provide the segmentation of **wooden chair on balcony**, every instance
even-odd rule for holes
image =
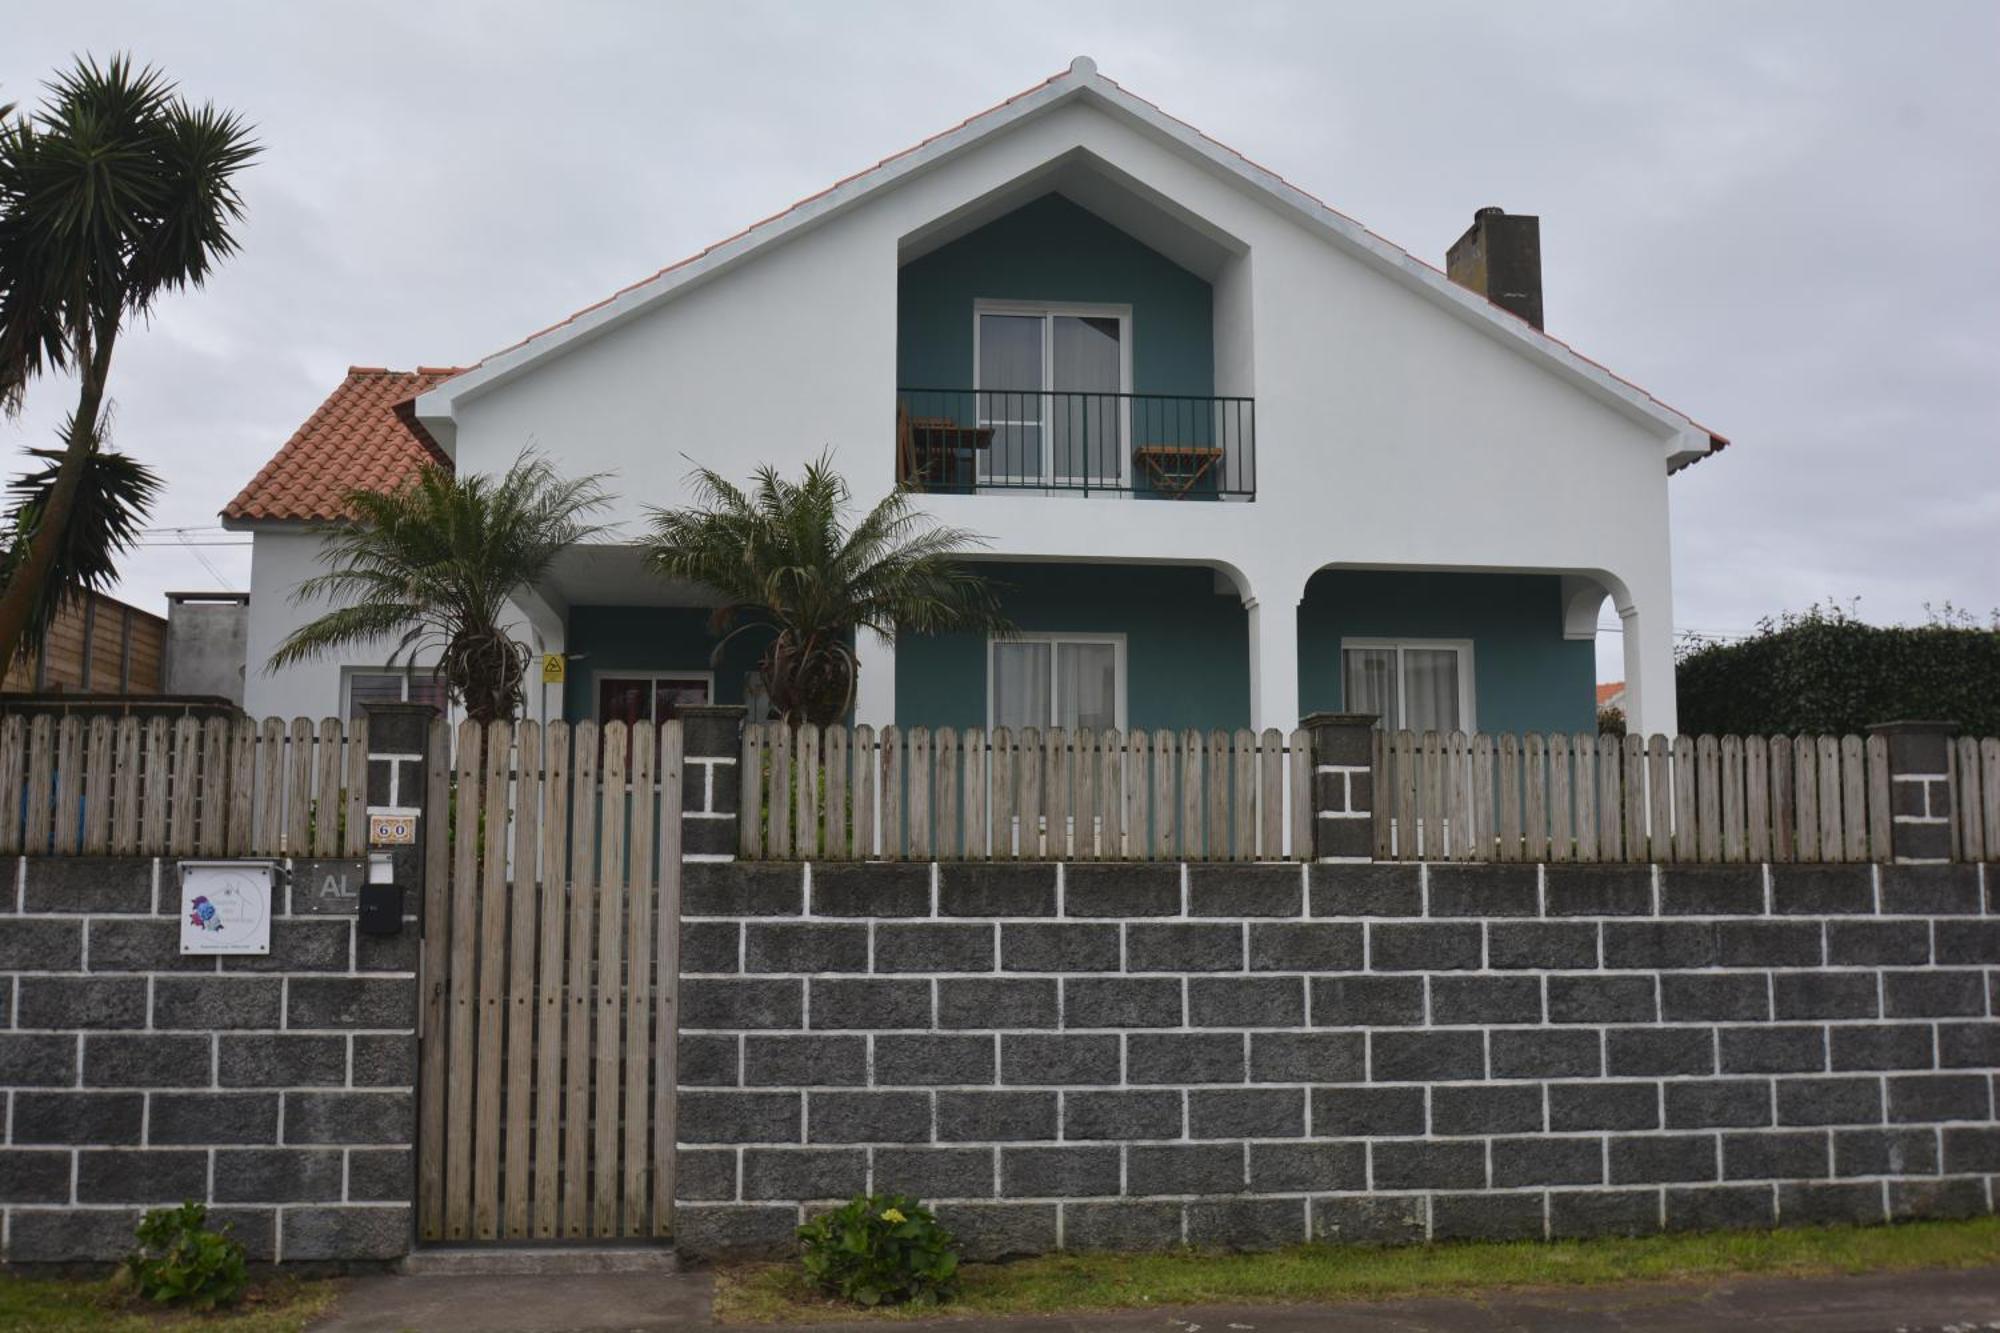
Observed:
[[[897,413],[898,481],[907,489],[920,492],[935,489],[970,491],[977,485],[977,452],[990,448],[993,432],[990,427],[967,426],[946,417],[913,416],[900,404]]]

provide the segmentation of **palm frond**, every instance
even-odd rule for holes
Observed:
[[[235,177],[260,151],[242,120],[232,113],[187,103],[163,73],[120,54],[102,65],[87,56],[50,81],[47,100],[29,116],[5,117],[0,127],[0,404],[17,409],[27,382],[43,373],[64,371],[89,354],[105,352],[125,317],[149,310],[163,292],[202,283],[215,263],[237,249],[231,226],[244,212]]]
[[[95,447],[88,457],[68,522],[60,536],[54,565],[38,591],[21,643],[29,652],[39,648],[60,611],[93,591],[103,591],[115,582],[117,557],[130,549],[162,486],[159,477],[149,468],[126,455]],[[41,524],[63,455],[60,450],[30,449],[29,454],[44,461],[44,467],[17,477],[8,485],[10,500],[5,519],[10,537],[5,552],[0,554],[0,586],[10,582],[26,556],[29,541]]]
[[[428,466],[403,486],[388,492],[355,491],[346,497],[353,521],[321,529],[321,572],[303,581],[293,593],[297,604],[328,603],[334,608],[293,633],[270,659],[276,669],[395,636],[400,657],[436,649],[451,693],[482,721],[517,710],[522,666],[501,625],[511,596],[544,580],[561,550],[602,535],[604,529],[587,518],[607,503],[600,475],[563,479],[546,460],[531,452],[522,454],[504,474],[455,476],[448,468]]]
[[[760,466],[746,491],[710,469],[697,469],[689,480],[696,502],[685,509],[652,509],[647,559],[655,573],[705,586],[725,599],[710,621],[718,635],[763,625],[773,633],[762,663],[775,705],[819,723],[835,720],[850,706],[858,668],[850,643],[858,632],[1012,632],[992,587],[961,558],[984,541],[966,530],[938,526],[901,492],[891,493],[850,526],[851,492],[824,452],[794,480]]]

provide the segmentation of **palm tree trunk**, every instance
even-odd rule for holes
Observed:
[[[79,357],[81,384],[78,406],[66,432],[64,456],[38,525],[28,537],[28,555],[0,592],[0,663],[10,667],[19,651],[41,591],[52,572],[92,452],[96,446],[112,340],[108,335],[99,345],[96,354]]]

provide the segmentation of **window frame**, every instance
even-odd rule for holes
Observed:
[[[996,727],[995,712],[997,697],[996,649],[1000,644],[1026,642],[1050,644],[1050,698],[1052,715],[1060,712],[1058,694],[1059,673],[1057,645],[1064,642],[1109,645],[1114,649],[1115,700],[1114,705],[1115,727],[1123,733],[1127,728],[1127,699],[1129,688],[1127,665],[1127,636],[1122,632],[1074,631],[1023,631],[1011,636],[988,636],[986,656],[986,726],[989,737]],[[1045,731],[1059,724],[1052,720],[1037,726]]]
[[[1035,477],[991,472],[989,460],[981,459],[980,483],[1015,487],[1032,480],[1056,485],[1053,430],[1047,409],[1053,393],[1054,345],[1051,317],[1064,316],[1118,320],[1120,329],[1119,410],[1118,487],[1131,487],[1130,456],[1131,425],[1129,396],[1133,391],[1133,316],[1131,304],[975,298],[972,319],[974,417],[981,425],[988,424],[978,411],[982,362],[981,336],[983,315],[1038,317],[1042,320],[1041,373],[1043,415],[1038,424],[1041,470]]]
[[[432,669],[427,667],[405,667],[354,665],[342,665],[340,675],[340,715],[345,721],[355,718],[353,687],[354,680],[361,675],[397,678],[399,682],[400,693],[396,703],[411,703],[411,685],[417,676],[431,677]],[[439,715],[450,719],[454,709],[446,683],[441,676],[434,678],[442,696]]]
[[[663,680],[691,681],[700,680],[705,684],[708,704],[713,704],[716,696],[715,672],[640,669],[600,668],[592,670],[590,677],[590,720],[602,727],[605,721],[601,716],[601,681],[607,678],[627,680],[646,680],[656,683]],[[658,718],[649,719],[657,724]]]
[[[1388,649],[1396,652],[1397,700],[1399,712],[1406,715],[1408,691],[1404,675],[1403,653],[1408,650],[1450,650],[1458,655],[1459,731],[1469,735],[1477,731],[1474,639],[1363,636],[1343,637],[1340,641],[1339,669],[1343,707],[1352,709],[1347,690],[1345,656],[1349,649]],[[1406,730],[1404,715],[1392,720],[1378,719],[1377,725],[1388,730]]]

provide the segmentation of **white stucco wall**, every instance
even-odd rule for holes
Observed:
[[[1090,496],[926,496],[937,518],[986,534],[997,556],[1211,562],[1228,569],[1260,611],[1257,724],[1287,725],[1298,693],[1290,614],[1313,570],[1329,564],[1531,570],[1597,575],[1627,618],[1627,679],[1639,683],[1631,717],[1644,729],[1672,730],[1671,588],[1666,459],[1673,430],[1563,376],[1513,343],[1342,250],[1289,214],[1089,102],[1070,102],[1001,135],[458,403],[450,431],[461,469],[496,471],[532,444],[569,472],[615,472],[616,519],[637,532],[646,506],[681,503],[694,461],[742,478],[762,462],[790,472],[830,445],[863,502],[892,486],[898,240],[1078,148],[1184,206],[1248,248],[1216,280],[1218,391],[1255,383],[1258,493],[1255,502],[1181,505]]]
[[[272,672],[268,666],[271,656],[290,633],[315,615],[314,607],[293,605],[292,593],[300,582],[321,570],[317,560],[320,539],[300,528],[262,526],[254,532],[245,673],[245,710],[254,718],[337,715],[340,709],[340,663],[328,658]]]

